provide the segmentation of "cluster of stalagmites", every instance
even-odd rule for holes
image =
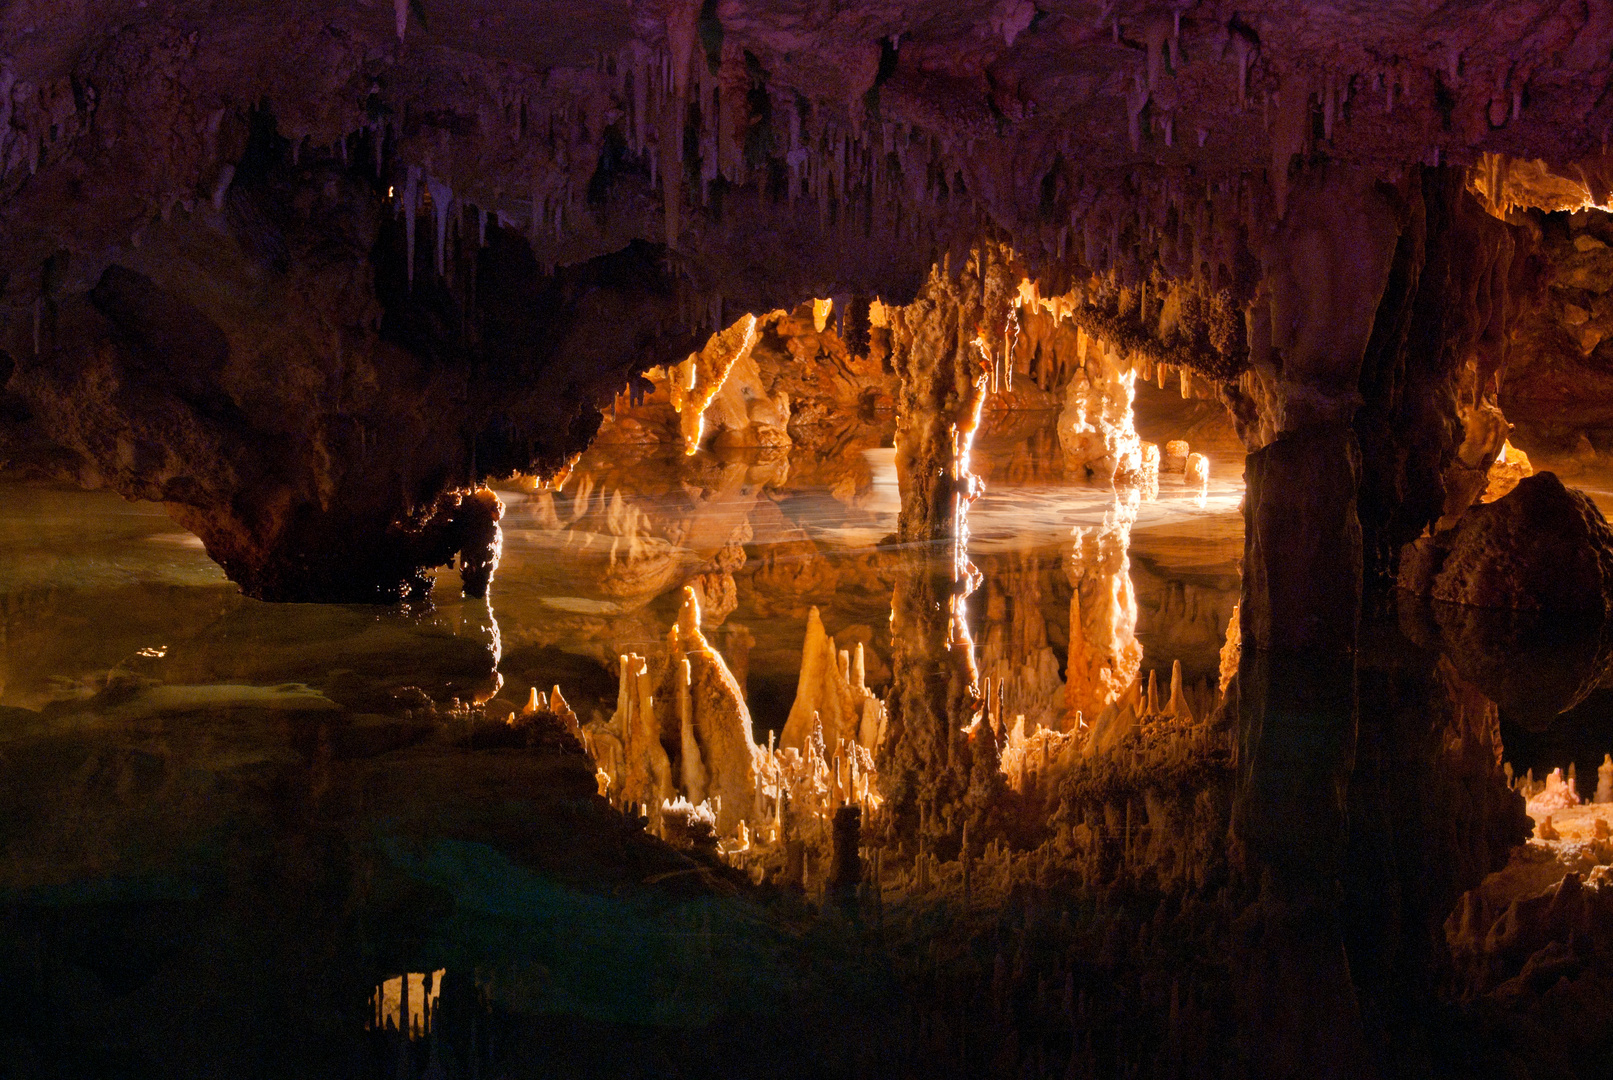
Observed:
[[[1010,794],[1007,801],[1037,823],[1014,845],[1002,838],[972,839],[965,827],[961,843],[942,848],[921,838],[884,851],[866,873],[875,895],[948,902],[978,898],[999,901],[1018,887],[1062,880],[1088,887],[1148,876],[1166,889],[1201,881],[1214,861],[1204,857],[1225,835],[1232,751],[1230,717],[1214,705],[1196,718],[1182,691],[1178,669],[1170,700],[1160,704],[1152,678],[1146,694],[1136,690],[1096,724],[1063,731],[1040,727],[1028,731],[1024,716],[1002,717],[989,708],[968,732],[972,740],[988,740]]]
[[[1592,800],[1583,802],[1572,767],[1553,770],[1541,781],[1532,772],[1514,779],[1510,765],[1506,769],[1512,788],[1527,799],[1528,812],[1535,822],[1535,838],[1512,852],[1509,863],[1464,894],[1444,925],[1459,990],[1467,996],[1486,995],[1505,1008],[1527,1012],[1542,1010],[1555,1015],[1599,1006],[1607,993],[1595,975],[1613,955],[1613,806],[1613,756],[1603,756]]]

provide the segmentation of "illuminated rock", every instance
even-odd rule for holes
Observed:
[[[995,741],[982,733],[983,710],[965,599],[978,582],[978,572],[968,560],[968,509],[980,492],[980,481],[970,470],[970,450],[991,381],[991,341],[981,344],[981,327],[1005,327],[1019,278],[995,249],[978,250],[957,276],[934,271],[914,303],[890,311],[893,364],[903,379],[896,435],[896,461],[902,500],[897,532],[900,542],[892,604],[892,688],[888,699],[888,735],[879,745],[879,770],[891,828],[896,834],[955,838],[972,816],[982,820],[993,789],[1001,787]],[[968,806],[963,798],[976,788]]]
[[[691,802],[700,803],[709,798],[717,802],[716,821],[719,835],[733,835],[742,819],[750,815],[756,794],[756,749],[751,736],[751,717],[741,690],[720,654],[710,645],[701,630],[699,604],[692,589],[686,588],[678,620],[669,637],[669,666],[662,693],[670,690],[677,709],[681,746],[682,792]]]
[[[1565,781],[1562,769],[1558,768],[1551,771],[1547,776],[1542,790],[1528,799],[1527,806],[1528,813],[1535,818],[1549,821],[1552,814],[1579,805],[1581,800],[1573,786]]]
[[[826,635],[817,607],[812,607],[809,614],[796,696],[780,738],[780,746],[803,751],[816,726],[820,725],[825,745],[833,749],[848,739],[872,750],[884,725],[884,705],[865,685],[864,648],[859,641],[852,650],[837,650],[834,638]]]
[[[1189,487],[1198,489],[1202,492],[1207,490],[1209,479],[1209,460],[1203,455],[1195,452],[1188,455],[1185,461],[1183,476],[1184,484]]]
[[[1130,500],[1118,499],[1099,526],[1076,527],[1065,571],[1074,590],[1070,607],[1070,641],[1065,700],[1067,723],[1073,724],[1077,712],[1093,724],[1137,687],[1143,650],[1136,637],[1137,605],[1130,574],[1129,549],[1131,527],[1136,519],[1137,505],[1135,493]]]
[[[1241,657],[1241,626],[1239,606],[1235,605],[1226,629],[1224,642],[1220,652],[1218,689],[1224,694],[1231,682],[1236,677]]]
[[[732,325],[713,335],[701,349],[669,370],[669,387],[672,406],[678,414],[684,452],[692,455],[699,447],[705,432],[704,410],[718,397],[737,362],[749,357],[757,339],[757,318],[748,313]]]
[[[1160,467],[1162,473],[1180,474],[1185,470],[1190,449],[1189,445],[1185,440],[1175,439],[1165,443]]]
[[[1534,474],[1528,455],[1524,451],[1512,446],[1510,442],[1504,442],[1488,472],[1486,487],[1479,500],[1485,503],[1494,502],[1511,492],[1521,480]]]
[[[1136,371],[1115,349],[1082,334],[1078,351],[1082,369],[1068,384],[1064,408],[1059,421],[1059,431],[1068,470],[1095,482],[1142,483],[1145,471],[1143,444],[1133,425],[1132,408]],[[1157,484],[1157,457],[1154,470]]]

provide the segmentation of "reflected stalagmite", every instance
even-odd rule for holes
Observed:
[[[1044,580],[1047,574],[1040,561],[1020,555],[994,559],[988,566],[986,580],[987,599],[982,633],[980,665],[986,696],[1003,717],[1023,717],[1033,732],[1038,726],[1058,730],[1064,728],[1064,687],[1058,656],[1049,643],[1047,617],[1043,604],[1043,591],[1050,591],[1051,582]]]
[[[1136,638],[1137,606],[1130,575],[1128,552],[1130,533],[1136,514],[1136,495],[1118,499],[1101,526],[1076,528],[1066,568],[1073,591],[1070,609],[1070,651],[1065,701],[1068,724],[1075,726],[1078,713],[1086,724],[1116,722],[1115,710],[1130,708],[1123,703],[1136,689],[1143,651]]]

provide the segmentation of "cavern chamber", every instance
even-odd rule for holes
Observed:
[[[1603,1077],[1613,1052],[1613,418],[1613,14],[1597,3],[1263,4],[978,0],[954,4],[720,0],[50,3],[0,6],[0,1054],[16,1076]]]

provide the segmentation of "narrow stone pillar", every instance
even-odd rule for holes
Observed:
[[[1343,425],[1330,425],[1279,435],[1272,443],[1248,455],[1245,467],[1245,548],[1241,610],[1243,649],[1296,651],[1319,650],[1347,653],[1354,648],[1362,587],[1362,541],[1356,501],[1361,462],[1353,430]]]

